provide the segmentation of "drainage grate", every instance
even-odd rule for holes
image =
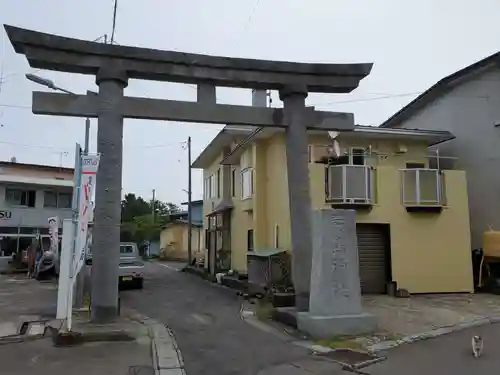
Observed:
[[[373,354],[357,351],[349,349],[337,349],[330,352],[322,353],[318,353],[317,356],[323,357],[345,366],[347,366],[356,369],[363,368],[386,359],[385,357],[380,357]]]
[[[35,336],[44,335],[47,323],[48,322],[42,321],[30,321],[22,323],[22,324],[19,330],[19,335],[22,336]]]
[[[25,335],[28,330],[30,322],[23,322],[21,326],[19,331],[19,335]]]

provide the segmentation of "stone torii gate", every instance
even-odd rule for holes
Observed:
[[[347,93],[358,87],[360,81],[370,73],[373,64],[312,64],[220,57],[97,43],[63,37],[5,25],[6,32],[16,52],[25,55],[32,68],[93,75],[99,88],[98,94],[89,92],[85,95],[71,95],[55,93],[34,92],[32,110],[36,114],[98,118],[98,151],[102,155],[97,177],[95,219],[93,239],[92,306],[92,321],[101,323],[113,321],[118,315],[118,272],[120,236],[123,118],[226,124],[249,125],[264,127],[281,127],[286,129],[286,148],[292,243],[292,274],[296,295],[296,303],[298,311],[307,311],[311,268],[311,205],[309,193],[307,129],[348,131],[354,128],[354,116],[349,113],[315,111],[314,107],[304,107],[308,92]],[[174,82],[197,85],[198,102],[190,102],[130,97],[124,97],[124,90],[130,78]],[[268,90],[278,90],[284,105],[284,109],[216,104],[215,86]]]

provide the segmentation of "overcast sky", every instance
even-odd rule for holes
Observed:
[[[115,39],[118,44],[206,54],[306,62],[375,62],[372,72],[351,95],[310,95],[307,103],[323,109],[354,112],[357,124],[377,125],[442,77],[500,50],[500,1],[492,0],[260,0],[119,0]],[[15,156],[19,162],[57,165],[72,166],[74,159],[74,143],[84,140],[84,119],[36,116],[31,113],[31,91],[43,89],[25,80],[24,74],[31,71],[23,55],[16,55],[1,28],[0,65],[4,71],[0,94],[0,161]],[[217,125],[125,120],[123,189],[150,198],[155,188],[159,199],[178,203],[188,198],[182,190],[187,188],[187,153],[181,146],[188,136],[192,137],[194,159],[223,126]],[[106,34],[111,37],[113,0],[0,0],[0,23],[87,40],[94,40]],[[126,90],[127,95],[186,100],[195,100],[196,90],[190,86],[132,80]],[[93,77],[40,71],[35,73],[54,80],[58,86],[77,92],[97,89]],[[218,89],[217,96],[220,103],[250,104],[251,94],[247,90]],[[193,178],[193,199],[202,197],[202,173],[196,172]],[[91,138],[91,152],[96,150],[96,124],[93,119]],[[276,94],[273,104],[280,105]]]

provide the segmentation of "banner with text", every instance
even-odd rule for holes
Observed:
[[[59,255],[58,251],[59,237],[59,232],[58,228],[59,224],[59,219],[56,215],[56,217],[52,217],[48,218],[49,227],[48,228],[49,235],[50,241],[50,246],[49,250],[55,254],[57,256]]]
[[[100,159],[100,154],[95,155],[82,155],[81,160],[81,172],[79,190],[77,228],[76,233],[74,257],[73,258],[73,277],[75,277],[81,269],[85,260],[85,255],[87,243],[89,218],[91,218],[91,211],[93,207],[90,200],[92,196],[95,185],[96,177]]]

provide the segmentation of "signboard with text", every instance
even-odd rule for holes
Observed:
[[[100,154],[95,155],[82,155],[81,159],[81,163],[79,183],[78,209],[77,226],[72,271],[72,276],[75,277],[83,266],[85,260],[85,256],[88,234],[88,226],[89,220],[92,216],[93,205],[92,207],[91,199],[95,185],[97,171],[99,166]]]

